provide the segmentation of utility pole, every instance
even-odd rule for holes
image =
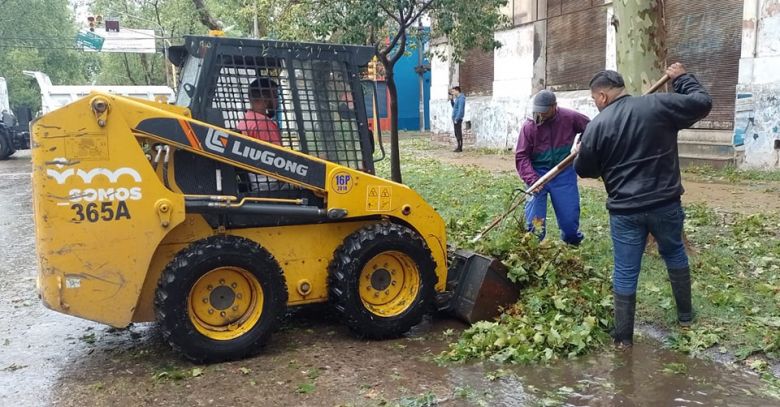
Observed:
[[[417,39],[416,37],[418,60],[418,64],[415,68],[415,70],[418,74],[419,96],[419,127],[420,131],[425,131],[425,97],[424,74],[430,70],[429,66],[424,65],[424,29],[422,19],[422,15],[418,20],[417,29]]]

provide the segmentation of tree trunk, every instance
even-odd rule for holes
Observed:
[[[391,175],[391,180],[398,183],[402,183],[402,179],[400,163],[399,131],[398,126],[398,102],[396,85],[394,81],[393,64],[389,63],[385,67],[385,74],[387,89],[390,99],[390,129],[391,151],[390,157]]]
[[[617,33],[617,66],[626,83],[626,89],[632,94],[640,94],[662,76],[666,63],[666,55],[664,10],[663,0],[615,0],[613,3],[616,21],[612,21]]]
[[[221,28],[218,23],[217,20],[212,17],[203,0],[192,0],[196,11],[202,24],[206,26],[209,30],[220,30]]]

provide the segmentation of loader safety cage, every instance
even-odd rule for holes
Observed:
[[[171,47],[168,58],[181,69],[181,83],[176,101],[177,105],[188,107],[195,119],[261,139],[316,157],[370,173],[374,173],[373,156],[373,140],[368,128],[363,91],[360,80],[360,70],[367,65],[374,52],[370,47],[213,37],[187,36],[183,46]],[[296,188],[270,177],[238,173],[238,192],[252,196],[297,198]],[[253,112],[250,95],[273,99],[275,106],[267,112],[267,117]],[[278,130],[278,137],[268,137],[269,129],[275,126]]]

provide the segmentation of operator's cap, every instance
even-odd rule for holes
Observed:
[[[532,102],[532,113],[540,113],[547,112],[551,106],[556,105],[556,98],[555,94],[551,91],[547,90],[542,90],[535,95]]]

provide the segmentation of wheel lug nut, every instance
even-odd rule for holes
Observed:
[[[236,294],[236,298],[240,300],[241,298],[242,300],[242,295],[243,294],[240,293]]]
[[[233,311],[237,311],[238,309],[238,307],[237,306],[233,306],[232,309]]]
[[[223,310],[221,313],[220,311],[220,316],[225,317],[226,314]]]
[[[224,279],[220,279],[219,282],[220,285],[224,285],[225,284],[225,280]]]
[[[237,282],[236,284],[235,282],[231,284],[231,287],[234,289],[238,288],[237,287]]]
[[[213,314],[214,313],[214,309],[209,309],[208,312],[209,314]]]
[[[208,298],[203,298],[202,301],[205,305],[206,304],[208,303]]]
[[[211,291],[212,289],[213,291],[213,287],[212,285],[208,285],[207,288],[207,290]]]

